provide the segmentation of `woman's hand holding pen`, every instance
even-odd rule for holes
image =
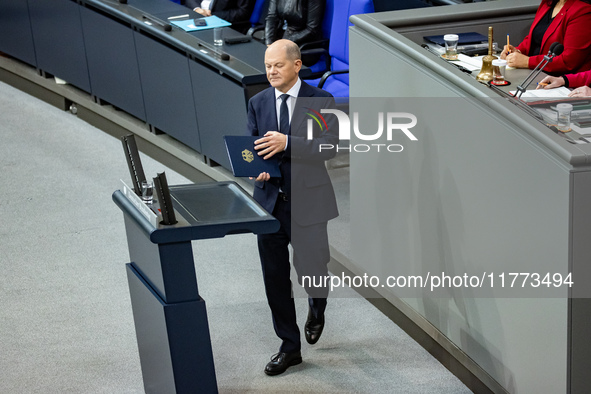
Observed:
[[[565,85],[565,81],[563,77],[546,76],[543,80],[538,83],[537,89],[550,89],[560,87]],[[583,86],[577,88],[570,92],[569,97],[587,97],[591,96],[591,87],[587,86]]]
[[[500,57],[502,58],[500,59],[506,59],[507,55],[511,54],[512,53],[518,52],[520,53],[514,46],[510,45],[505,45],[502,52],[501,53]]]
[[[547,76],[539,82],[536,88],[537,89],[548,89],[557,88],[564,85],[565,83],[564,79],[561,77]]]
[[[507,61],[507,66],[515,68],[529,68],[529,57],[522,54],[520,50],[511,45],[510,46],[510,42],[509,35],[507,35],[507,45],[505,45],[501,53],[500,58]]]
[[[514,51],[513,51],[506,56],[507,64],[508,67],[519,68],[528,68],[529,66],[529,56],[527,56],[523,54],[514,48]]]

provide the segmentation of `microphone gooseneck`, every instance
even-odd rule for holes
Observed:
[[[516,91],[513,97],[520,98],[527,88],[533,81],[555,57],[559,55],[564,51],[564,47],[560,42],[555,42],[550,45],[548,53],[537,66],[533,69],[522,83],[518,86]]]

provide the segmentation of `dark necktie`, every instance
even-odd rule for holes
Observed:
[[[290,125],[289,118],[289,113],[287,104],[287,100],[290,96],[287,94],[282,94],[280,97],[282,101],[280,105],[280,120],[279,131],[284,134],[289,134],[289,129]]]

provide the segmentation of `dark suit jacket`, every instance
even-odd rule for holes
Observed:
[[[533,70],[548,52],[550,45],[554,42],[560,42],[564,47],[563,53],[552,60],[543,71],[557,75],[568,73],[575,73],[591,69],[591,5],[579,0],[568,0],[552,21],[542,39],[540,54],[529,58],[529,68]],[[516,48],[529,57],[532,31],[542,18],[550,9],[545,0],[542,0],[528,34]]]
[[[338,146],[338,127],[333,115],[325,116],[329,127],[321,129],[314,120],[314,138],[308,141],[306,127],[308,119],[312,119],[308,114],[311,108],[319,112],[323,108],[335,108],[334,99],[329,93],[308,85],[303,80],[292,116],[287,150],[282,154],[280,167],[283,179],[273,178],[268,182],[255,182],[254,197],[269,213],[273,212],[280,188],[288,195],[291,201],[292,219],[300,225],[305,226],[325,222],[338,216],[338,211],[334,191],[324,162],[337,154],[335,149],[320,149],[320,144]],[[248,110],[248,134],[255,136],[263,136],[266,132],[279,130],[277,118],[274,88],[269,88],[251,98]]]
[[[250,18],[254,4],[254,0],[215,0],[211,10],[212,14],[232,23],[248,21]],[[202,0],[185,0],[185,6],[193,9],[200,6]]]

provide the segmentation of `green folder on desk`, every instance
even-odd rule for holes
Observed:
[[[196,26],[193,19],[184,20],[180,21],[172,21],[171,24],[181,28],[186,31],[196,31],[216,28],[219,27],[224,27],[231,26],[231,23],[220,18],[214,15],[214,16],[199,18],[207,23],[205,26]]]

